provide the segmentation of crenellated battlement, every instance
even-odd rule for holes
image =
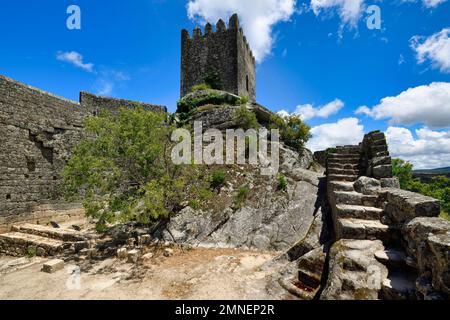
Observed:
[[[187,29],[181,30],[182,50],[181,75],[181,97],[190,92],[191,88],[196,85],[204,82],[205,76],[210,73],[214,73],[219,76],[223,85],[222,89],[238,95],[246,95],[255,101],[256,95],[256,86],[255,69],[256,61],[248,41],[240,24],[237,14],[233,14],[230,18],[227,25],[221,18],[214,27],[211,23],[207,23],[203,30],[199,27],[194,28],[191,35]]]
[[[240,38],[243,42],[248,52],[256,64],[255,58],[252,51],[249,43],[240,24],[237,14],[234,14],[229,20],[228,27],[222,19],[219,19],[215,26],[215,31],[212,24],[208,22],[204,27],[204,31],[198,26],[194,28],[192,32],[192,37],[187,29],[182,29],[182,41],[193,41],[204,38],[212,36],[216,34],[222,34],[231,31],[233,32],[237,31]]]

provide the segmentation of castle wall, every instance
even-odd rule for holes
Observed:
[[[222,19],[217,23],[216,30],[214,33],[210,24],[206,25],[204,35],[199,28],[195,29],[191,38],[187,30],[182,30],[181,77],[181,97],[190,92],[192,87],[196,85],[204,82],[205,75],[212,73],[216,73],[220,76],[223,87],[220,89],[239,95],[247,95],[254,101],[256,97],[255,60],[241,29],[239,27],[239,21],[235,14],[230,20],[228,29]],[[248,78],[248,84],[249,90],[247,90],[247,76]]]
[[[127,100],[122,100],[98,97],[87,93],[80,93],[81,103],[64,99],[17,82],[0,75],[0,232],[4,231],[16,222],[45,222],[51,219],[59,221],[77,215],[84,214],[80,204],[64,202],[60,189],[61,178],[60,173],[70,156],[71,149],[83,138],[83,123],[85,118],[98,113],[100,109],[105,108],[115,110]],[[164,107],[148,105],[144,104],[144,107],[165,111]]]
[[[249,97],[254,101],[256,100],[256,80],[255,59],[252,53],[246,38],[241,28],[239,31],[237,38],[238,50],[237,64],[238,62],[238,91],[239,95],[245,95]]]
[[[156,105],[145,103],[122,99],[118,99],[114,98],[98,96],[87,92],[80,92],[80,104],[84,110],[87,110],[93,114],[97,115],[101,110],[105,109],[110,111],[113,113],[118,113],[119,109],[124,107],[131,108],[135,107],[140,106],[149,111],[167,112],[167,107],[163,106]]]

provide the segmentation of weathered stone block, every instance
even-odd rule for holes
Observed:
[[[400,183],[398,179],[399,178],[393,177],[395,178],[381,178],[380,180],[382,189],[383,188],[395,188],[399,189],[400,187]]]
[[[388,206],[386,210],[391,218],[397,223],[402,223],[408,220],[410,220],[416,217],[437,217],[440,213],[440,205],[439,201],[433,198],[425,196],[415,193],[399,189],[388,188],[386,189]]]
[[[374,177],[374,178],[378,179],[383,178],[388,178],[392,177],[392,165],[377,165],[379,166],[374,166],[372,169],[372,173]]]
[[[42,271],[48,273],[54,273],[64,268],[64,261],[59,259],[54,259],[50,261],[45,263],[42,268]]]
[[[127,249],[125,248],[119,248],[117,251],[117,258],[120,259],[126,259],[127,257]]]
[[[128,263],[137,263],[138,259],[139,259],[140,251],[135,249],[130,251],[129,251],[127,255],[127,259]]]
[[[379,181],[375,179],[363,176],[362,176],[354,183],[354,187],[357,192],[367,195],[373,195],[377,193],[377,192],[381,187],[380,181]]]

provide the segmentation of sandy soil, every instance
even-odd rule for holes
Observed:
[[[0,299],[153,299],[272,299],[276,297],[270,295],[265,288],[267,283],[267,277],[274,270],[259,271],[259,267],[278,254],[271,252],[256,252],[231,249],[207,249],[200,248],[189,250],[175,249],[172,257],[164,257],[161,250],[154,253],[154,257],[147,261],[134,265],[112,258],[101,261],[93,261],[81,263],[66,263],[65,269],[52,274],[47,274],[40,271],[45,260],[37,259],[35,263],[20,270],[5,274],[0,274]]]

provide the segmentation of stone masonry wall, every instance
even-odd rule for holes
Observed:
[[[0,233],[7,230],[16,222],[38,222],[42,223],[52,219],[59,221],[74,215],[80,215],[84,213],[80,204],[72,203],[67,203],[62,199],[59,185],[61,181],[60,172],[69,158],[71,149],[83,138],[83,123],[85,118],[98,113],[99,109],[106,108],[114,110],[126,101],[99,97],[85,93],[80,93],[81,104],[76,102],[61,98],[12,80],[0,75]],[[157,110],[165,110],[165,107],[153,106]]]
[[[234,15],[230,18],[228,30],[223,20],[219,20],[216,26],[216,32],[213,32],[212,24],[206,24],[204,36],[200,28],[195,29],[191,38],[187,30],[182,30],[181,77],[181,96],[188,94],[193,86],[204,82],[204,77],[209,73],[217,73],[220,77],[223,86],[223,90],[239,95],[247,95],[254,101],[256,98],[256,83],[255,60],[242,30],[239,26],[238,15]]]

